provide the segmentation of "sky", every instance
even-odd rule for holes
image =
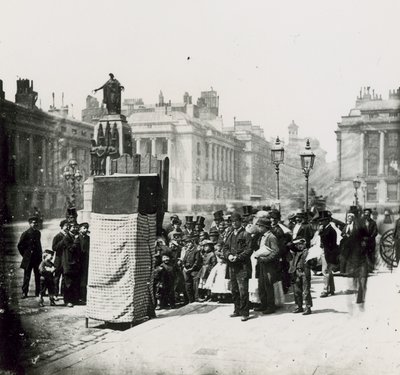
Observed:
[[[318,0],[288,1],[250,0],[244,1],[222,0],[148,0],[144,1],[128,0],[69,0],[1,1],[0,44],[0,73],[7,99],[14,101],[17,77],[34,80],[34,88],[39,94],[38,104],[46,111],[52,103],[52,91],[56,96],[56,106],[61,106],[61,93],[64,92],[64,104],[73,105],[73,114],[77,119],[85,105],[86,96],[106,81],[110,72],[126,87],[122,98],[143,98],[145,103],[156,103],[160,89],[167,101],[182,102],[184,92],[188,91],[195,102],[202,91],[213,88],[220,96],[220,110],[225,126],[232,126],[234,116],[238,120],[249,120],[263,128],[267,139],[278,136],[287,140],[287,127],[293,119],[299,127],[300,137],[316,137],[327,152],[327,160],[336,160],[336,137],[334,132],[342,116],[347,115],[354,104],[361,87],[370,86],[385,99],[389,91],[400,86],[400,56],[398,24],[400,2],[395,0],[351,0],[330,2]],[[102,96],[100,91],[96,96],[101,101]]]

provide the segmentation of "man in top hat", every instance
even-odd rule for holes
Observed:
[[[195,223],[193,220],[193,216],[185,216],[185,223],[184,227],[183,234],[186,235],[192,236],[194,233],[194,227]]]
[[[234,212],[231,216],[232,224],[232,230],[226,238],[223,250],[223,254],[224,258],[227,262],[229,275],[230,276],[232,291],[232,297],[234,305],[234,311],[231,317],[241,316],[243,321],[247,321],[249,318],[249,300],[248,281],[251,276],[252,270],[250,257],[252,252],[251,245],[251,237],[242,226],[242,219],[239,213]]]
[[[214,219],[212,223],[210,228],[214,228],[218,227],[219,223],[223,221],[224,220],[223,215],[223,211],[221,210],[219,210],[213,213],[213,215]]]
[[[183,272],[186,286],[186,290],[189,301],[189,303],[193,302],[198,299],[198,280],[197,275],[202,266],[202,256],[200,250],[196,245],[194,241],[193,236],[188,235],[184,240],[186,250],[182,260],[183,268]]]
[[[66,217],[67,220],[69,224],[78,222],[77,221],[77,217],[78,215],[75,207],[69,207],[71,208],[67,208]]]
[[[367,255],[369,272],[372,272],[374,268],[376,260],[375,248],[376,246],[376,237],[378,233],[377,224],[371,217],[372,211],[370,208],[365,208],[363,212],[363,217],[360,219],[359,224],[361,240],[361,245]]]
[[[320,238],[320,245],[323,250],[321,257],[322,268],[322,272],[324,280],[324,287],[320,297],[324,298],[335,293],[335,287],[333,273],[333,269],[338,263],[339,249],[337,243],[337,232],[331,224],[331,212],[324,210],[319,212],[318,223],[319,223],[318,230]]]
[[[36,217],[31,217],[28,219],[29,229],[22,233],[19,241],[17,247],[22,257],[20,268],[24,269],[24,275],[22,289],[22,298],[26,298],[28,294],[30,278],[33,269],[35,280],[35,296],[39,296],[40,290],[40,279],[39,266],[42,260],[41,232],[38,228],[39,222]]]
[[[201,216],[197,216],[196,219],[194,227],[194,231],[198,234],[204,229],[205,225],[205,218]]]
[[[280,266],[279,261],[281,256],[277,238],[271,231],[272,227],[270,218],[260,218],[256,224],[262,236],[260,242],[260,249],[268,249],[267,254],[263,254],[257,257],[259,268],[259,276],[258,283],[261,307],[256,310],[263,311],[263,314],[270,314],[274,313],[276,308],[275,304],[274,283],[280,280],[281,277],[280,272]]]

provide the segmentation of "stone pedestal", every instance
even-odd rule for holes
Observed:
[[[90,176],[84,183],[83,192],[84,206],[83,210],[79,211],[78,216],[78,222],[86,222],[90,223],[91,219],[92,206],[93,186],[93,176]]]
[[[109,114],[103,116],[95,127],[94,132],[94,140],[96,141],[97,147],[101,145],[99,141],[99,130],[101,126],[104,136],[104,146],[110,146],[116,130],[118,137],[118,142],[114,146],[118,152],[114,154],[109,155],[111,159],[115,159],[120,157],[121,155],[126,154],[132,155],[132,144],[131,129],[126,120],[126,118],[124,115],[116,114]]]

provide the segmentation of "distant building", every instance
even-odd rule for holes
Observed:
[[[267,198],[265,186],[267,179],[264,155],[268,155],[269,145],[263,137],[262,129],[251,124],[242,125],[236,121],[233,128],[225,128],[219,115],[219,98],[215,90],[202,92],[196,105],[192,105],[192,97],[186,92],[183,97],[183,102],[178,103],[166,102],[161,91],[157,104],[138,106],[127,120],[132,127],[132,133],[134,140],[134,152],[144,155],[152,154],[155,158],[160,155],[168,155],[170,162],[169,207],[170,211],[191,211],[204,210],[208,211],[225,206],[228,202],[247,203],[256,201],[255,206]]]
[[[7,140],[6,144],[7,150],[5,154],[6,158],[7,172],[5,177],[6,193],[6,209],[8,218],[25,219],[31,214],[34,206],[38,207],[46,217],[61,217],[65,214],[66,202],[66,197],[70,195],[70,189],[62,176],[64,168],[72,157],[77,160],[83,177],[82,182],[90,173],[90,147],[93,134],[93,125],[74,120],[68,117],[68,108],[57,109],[53,104],[50,109],[50,114],[36,108],[37,93],[33,90],[33,83],[24,79],[18,79],[17,84],[16,103],[4,99],[4,95],[0,95],[0,111],[2,131],[6,134]],[[78,194],[77,204],[80,209],[80,194]],[[2,90],[2,81],[0,80],[0,94]]]
[[[88,123],[97,124],[102,116],[106,114],[106,109],[102,103],[100,107],[100,105],[98,101],[95,97],[88,95],[86,99],[86,108],[83,109],[81,117],[83,122]]]
[[[346,194],[343,198],[347,200],[347,203],[351,203],[354,190],[352,180],[358,176],[366,183],[364,195],[362,189],[358,191],[361,205],[365,196],[365,205],[381,207],[398,207],[400,198],[399,192],[400,128],[400,88],[389,92],[389,99],[383,99],[368,87],[361,90],[356,102],[355,107],[350,110],[349,115],[343,116],[336,131],[337,141],[337,179]]]

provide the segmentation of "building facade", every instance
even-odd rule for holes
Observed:
[[[169,207],[171,211],[186,211],[211,210],[224,207],[228,203],[244,204],[252,201],[260,204],[267,198],[265,186],[267,179],[265,155],[269,155],[270,144],[264,139],[260,128],[238,122],[233,128],[225,128],[218,113],[219,98],[215,90],[202,92],[196,104],[192,104],[192,97],[186,92],[183,97],[183,102],[175,103],[165,101],[161,91],[156,105],[137,105],[127,120],[132,129],[134,152],[143,155],[150,154],[156,157],[167,155],[170,159]]]
[[[343,199],[351,203],[352,192],[354,192],[353,179],[358,176],[363,182],[364,188],[359,192],[360,204],[377,207],[381,210],[392,207],[397,209],[400,199],[399,170],[400,148],[400,89],[390,90],[388,99],[383,99],[368,87],[361,90],[356,102],[355,107],[351,109],[348,116],[343,116],[336,131],[337,143],[337,180],[340,184],[344,193]]]
[[[6,198],[4,207],[5,215],[10,220],[26,219],[32,212],[34,206],[38,207],[46,218],[64,216],[68,197],[71,193],[70,183],[63,178],[63,171],[69,160],[76,159],[80,170],[83,177],[81,183],[90,175],[90,147],[93,134],[93,125],[74,120],[68,117],[68,111],[64,107],[59,110],[53,105],[50,109],[51,113],[44,112],[36,107],[37,94],[33,89],[33,82],[21,78],[17,82],[17,92],[15,98],[15,103],[4,99],[4,92],[0,97],[0,115],[2,119],[2,126],[7,139],[6,145],[7,149],[6,158],[7,171],[5,176]],[[81,208],[80,184],[77,184],[77,209]]]

